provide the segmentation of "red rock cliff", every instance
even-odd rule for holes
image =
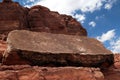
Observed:
[[[39,5],[37,6],[35,6],[31,7],[28,15],[29,18],[28,19],[29,25],[31,29],[31,30],[36,31],[40,31],[44,32],[42,31],[54,33],[71,34],[74,35],[87,36],[87,34],[86,30],[82,27],[80,23],[76,21],[77,20],[71,17],[72,16],[63,15],[53,11],[51,11],[47,8]]]
[[[19,29],[24,29],[28,27],[27,22],[27,9],[23,7],[20,5],[18,4],[20,3],[13,2],[9,2],[5,0],[1,3],[0,4],[0,33],[3,33],[8,32],[12,30]]]
[[[43,32],[58,33],[55,35],[60,34],[67,34],[72,35],[87,36],[87,31],[82,27],[80,23],[70,16],[64,15],[60,15],[59,13],[51,11],[49,9],[42,6],[35,6],[29,9],[21,6],[18,4],[20,3],[12,2],[12,0],[3,0],[2,4],[1,2],[0,4],[0,63],[2,62],[4,53],[5,53],[6,49],[9,49],[6,42],[1,40],[3,40],[7,37],[6,36],[10,31],[18,29],[27,29],[33,31]],[[100,68],[82,67],[42,67],[38,66],[22,65],[10,65],[12,66],[5,65],[7,66],[3,65],[0,64],[0,80],[120,80],[120,55],[114,55],[114,64],[110,67],[104,68],[104,70],[100,70]],[[26,61],[23,60],[18,54],[16,55],[15,56],[14,53],[12,53],[8,62],[18,62],[21,64],[31,64]],[[30,40],[36,43],[40,41],[36,38],[38,40]],[[94,45],[93,52],[94,50],[94,49],[99,50],[99,48],[97,48]],[[73,61],[77,57],[72,54],[70,54],[74,57]],[[27,43],[29,44],[29,37],[28,40],[24,45]],[[89,61],[89,55],[86,59]],[[85,42],[86,45],[90,44],[88,42],[88,44]],[[96,45],[99,47],[100,47],[97,43]],[[79,41],[82,41],[78,39],[76,39]],[[61,58],[60,60],[62,61],[63,59]],[[99,57],[97,58],[94,59],[99,59]],[[90,60],[94,60],[93,58]],[[103,64],[103,66],[105,65],[107,64]],[[95,43],[94,41],[91,42]],[[87,46],[88,48],[90,47],[88,46]],[[81,50],[83,50],[82,47]],[[43,58],[42,58],[43,60],[45,59]],[[17,45],[17,40],[16,43]],[[85,61],[88,63],[86,60]]]
[[[82,27],[80,23],[75,20],[75,19],[70,16],[60,14],[56,12],[51,11],[47,8],[42,6],[34,6],[31,8],[30,9],[23,7],[16,2],[12,2],[12,0],[2,0],[4,1],[0,3],[0,36],[1,38],[4,32],[5,36],[9,31],[21,29],[26,29],[34,31],[45,32],[55,33],[68,34],[74,35],[87,36],[87,31]]]

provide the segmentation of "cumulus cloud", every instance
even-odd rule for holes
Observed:
[[[66,14],[70,14],[74,13],[75,10],[81,10],[83,12],[92,12],[96,10],[100,9],[103,4],[101,4],[105,1],[103,0],[76,0],[78,1],[72,0],[41,0],[35,3],[38,4],[39,4],[47,7],[51,9],[52,10],[60,12],[58,13]]]
[[[104,8],[109,10],[110,8],[111,10],[112,6],[111,4],[105,4],[105,7]]]
[[[97,26],[95,25],[97,24],[93,21],[89,22],[89,25],[93,27]]]
[[[84,14],[77,14],[73,16],[75,18],[82,23],[84,23],[84,21],[86,18]]]
[[[65,14],[70,15],[76,18],[77,18],[77,20],[82,22],[83,24],[85,19],[86,19],[85,17],[85,13],[88,12],[93,12],[97,10],[99,10],[104,7],[106,9],[111,9],[113,4],[115,0],[76,0],[78,1],[74,0],[27,0],[27,2],[34,2],[31,4],[26,4],[25,7],[30,7],[34,5],[42,5],[47,7],[51,10],[53,11],[57,11],[62,14]],[[76,11],[79,11],[83,13],[84,14],[76,14]]]
[[[116,34],[115,29],[111,29],[113,30],[110,30],[105,33],[104,33],[100,36],[96,37],[97,39],[105,44],[106,42],[107,41],[109,42],[107,44],[110,46],[106,47],[114,53],[120,53],[120,37],[117,37]]]
[[[97,37],[98,40],[102,42],[109,41],[113,39],[115,35],[115,29],[114,29],[107,31],[107,32],[102,34],[102,35]]]
[[[120,38],[113,40],[111,40],[109,49],[111,50],[115,53],[120,53]]]
[[[77,10],[79,10],[83,12],[92,12],[96,10],[98,10],[102,8],[102,6],[105,6],[106,9],[111,8],[113,4],[116,0],[76,0],[78,1],[74,0],[36,0],[38,1],[33,0],[29,0],[27,1],[36,2],[32,5],[38,4],[36,5],[42,5],[47,7],[51,9],[50,10],[58,11],[59,13],[66,14],[71,14],[75,12]]]
[[[115,0],[108,0],[106,4],[104,6],[105,9],[110,10],[115,2],[117,1]]]

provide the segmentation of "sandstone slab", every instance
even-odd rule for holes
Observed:
[[[10,55],[14,55],[16,54],[20,56],[20,58],[22,58],[29,61],[32,65],[49,66],[91,66],[98,67],[112,64],[113,62],[113,56],[112,52],[106,49],[105,48],[100,42],[95,39],[91,38],[77,36],[58,34],[44,33],[40,33],[23,30],[14,30],[16,31],[12,31],[8,36],[7,42],[8,44],[8,48],[5,53],[4,55],[6,60],[9,59]],[[3,61],[5,64],[9,64],[10,63],[6,63]],[[12,58],[14,59],[13,56]]]

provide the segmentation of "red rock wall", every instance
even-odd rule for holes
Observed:
[[[28,26],[27,23],[27,9],[22,7],[22,6],[19,5],[19,3],[12,2],[8,3],[3,1],[4,2],[0,3],[0,33],[13,30],[18,29],[24,29]]]
[[[64,34],[78,35],[83,36],[87,36],[87,31],[82,27],[80,23],[75,20],[75,19],[70,16],[64,15],[60,15],[59,13],[51,11],[47,8],[42,6],[35,6],[29,9],[24,7],[23,7],[16,2],[12,2],[11,0],[3,0],[2,4],[1,2],[0,5],[0,34],[3,34],[7,35],[9,31],[15,30],[18,29],[26,29],[34,31],[45,32],[55,33]]]
[[[17,66],[1,66],[0,69],[0,80],[104,80],[104,77],[101,71],[100,70],[100,69],[91,68],[87,68],[79,67],[78,68],[72,67],[65,67],[57,68],[53,67],[55,68],[43,67],[39,67],[35,66],[33,67],[25,65],[23,66],[19,66],[15,65]]]
[[[59,13],[51,11],[48,9],[42,6],[34,6],[31,8],[30,9],[28,16],[29,18],[28,19],[29,25],[31,29],[31,30],[36,31],[36,30],[39,31],[44,32],[42,31],[54,33],[71,34],[74,35],[87,36],[87,34],[86,30],[82,27],[80,23],[75,20],[75,19],[70,16],[64,15],[60,15]]]

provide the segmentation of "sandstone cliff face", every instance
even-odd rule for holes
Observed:
[[[87,34],[86,30],[82,27],[80,23],[75,20],[75,19],[70,16],[64,15],[60,15],[59,13],[51,11],[49,9],[39,5],[40,6],[34,6],[31,8],[30,9],[28,16],[29,18],[28,19],[29,25],[31,29],[31,30],[35,31],[48,32],[55,33],[70,34],[74,35],[87,36]]]
[[[47,8],[42,6],[35,6],[29,9],[24,7],[23,7],[16,2],[12,2],[11,0],[3,0],[2,4],[1,2],[0,5],[0,38],[2,37],[4,40],[3,33],[6,36],[9,32],[9,31],[22,29],[26,29],[34,31],[43,32],[57,33],[60,34],[60,33],[65,34],[78,35],[83,36],[87,36],[87,31],[81,26],[82,25],[70,16],[64,15],[60,15],[59,13],[51,11]]]
[[[8,32],[16,29],[26,29],[24,28],[28,27],[27,22],[27,9],[22,7],[22,6],[19,5],[19,3],[11,2],[2,1],[4,2],[0,3],[0,33]]]

